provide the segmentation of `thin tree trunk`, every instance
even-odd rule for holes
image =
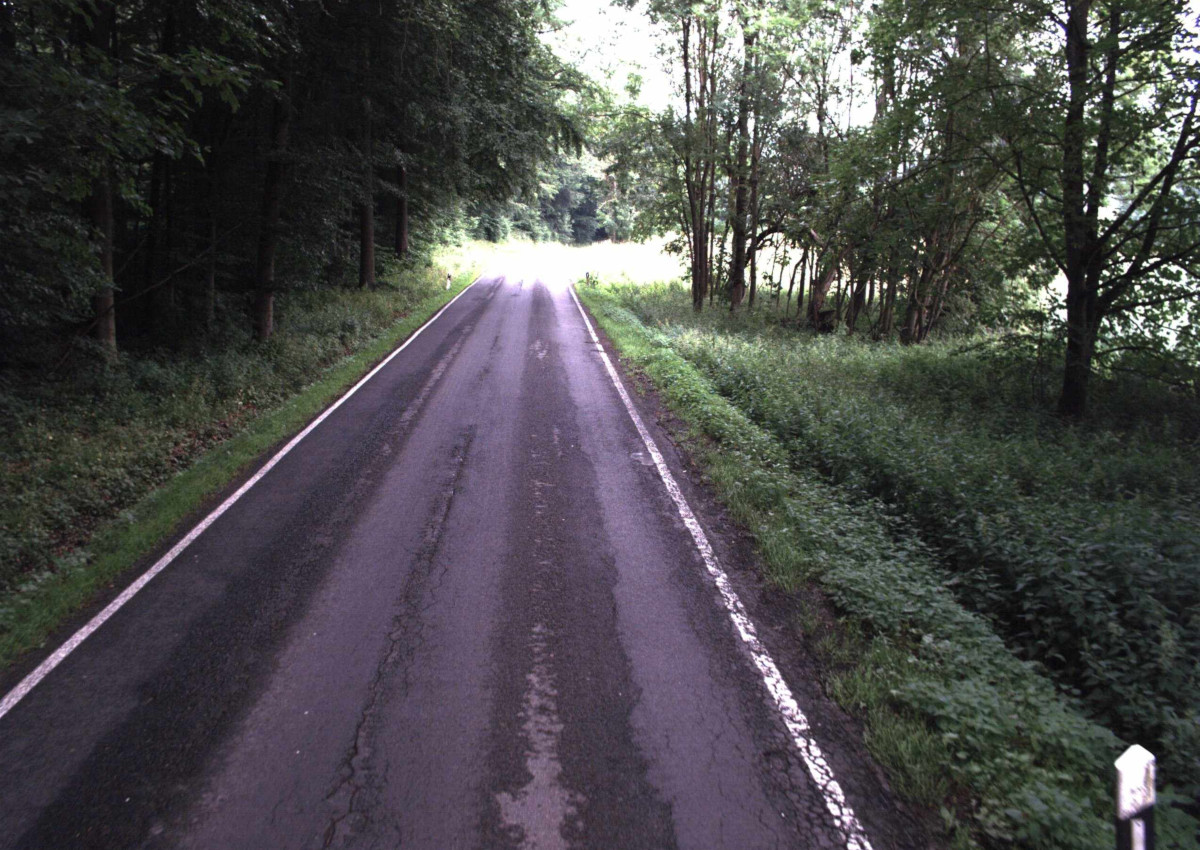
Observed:
[[[827,295],[835,279],[840,277],[840,268],[845,256],[849,249],[847,248],[837,254],[830,265],[817,280],[815,273],[810,290],[809,316],[812,327],[817,331],[831,330],[836,321],[836,309],[834,318],[823,317]],[[819,263],[814,263],[814,270],[818,267]]]
[[[730,311],[734,311],[744,298],[746,290],[745,271],[747,259],[747,239],[748,187],[747,170],[749,151],[749,122],[750,100],[749,83],[752,70],[751,61],[755,37],[744,24],[743,29],[743,68],[739,86],[737,124],[737,144],[732,177],[733,187],[733,207],[730,228],[732,237],[729,279],[730,297]]]
[[[408,211],[407,182],[407,169],[403,166],[398,166],[396,175],[398,190],[396,205],[395,238],[394,246],[397,257],[407,257],[409,252]]]
[[[844,297],[846,285],[846,275],[840,265],[839,265],[836,271],[836,290],[833,324],[835,326],[841,321],[843,314]]]
[[[869,258],[865,257],[853,276],[849,285],[850,295],[846,318],[847,334],[853,335],[859,317],[866,305],[866,289],[868,281],[873,273],[873,264]]]
[[[747,310],[752,310],[755,304],[757,285],[757,248],[752,238],[748,252],[749,266],[749,282],[747,304]]]
[[[210,328],[215,324],[216,314],[216,280],[217,258],[217,226],[215,214],[210,210],[209,216],[208,241],[208,257],[204,285],[204,322],[206,328]]]
[[[358,285],[363,288],[374,288],[376,282],[375,271],[374,214],[373,203],[369,201],[364,201],[359,204],[360,259]]]
[[[695,151],[697,123],[703,127],[704,76],[705,72],[703,30],[698,31],[700,46],[699,66],[695,69],[698,84],[693,89],[692,47],[691,40],[693,19],[686,15],[681,22],[681,34],[685,97],[685,151],[682,158],[687,205],[686,220],[691,266],[691,290],[693,310],[698,312],[702,311],[707,290],[706,265],[706,249],[704,187],[704,155]],[[696,116],[693,122],[693,102],[696,106]]]
[[[799,281],[799,290],[797,294],[797,311],[796,316],[798,325],[800,317],[803,312],[803,305],[805,294],[807,276],[809,275],[810,257],[810,248],[806,245],[802,250],[802,254]]]
[[[921,274],[917,279],[910,282],[904,324],[901,331],[901,343],[910,344],[918,342],[918,332],[921,322],[921,291],[924,287],[927,268],[923,268]]]
[[[784,314],[785,321],[789,318],[790,311],[797,274],[804,259],[799,259],[795,264],[790,278],[785,305]]]
[[[85,205],[89,222],[100,240],[99,262],[103,283],[99,291],[93,295],[92,304],[94,317],[93,334],[109,358],[117,352],[114,286],[114,245],[113,173],[111,160],[106,156],[100,175],[93,181],[90,195]],[[84,43],[103,53],[113,55],[116,32],[116,9],[114,3],[98,0],[89,26],[80,19],[85,29]]]
[[[710,307],[719,290],[723,291],[727,284],[725,273],[725,261],[728,251],[729,223],[725,220],[719,244],[719,252],[713,266],[716,270],[717,276],[715,283],[711,288],[710,297]]]
[[[375,258],[374,188],[375,180],[373,153],[373,121],[371,91],[371,29],[372,15],[369,2],[363,0],[361,24],[359,62],[359,84],[361,88],[361,155],[363,159],[363,175],[362,196],[358,205],[360,242],[358,283],[361,288],[374,288],[376,281]]]
[[[149,196],[150,218],[148,223],[143,283],[143,290],[150,292],[150,297],[141,299],[144,303],[141,312],[152,328],[165,317],[170,321],[174,312],[174,283],[168,279],[172,230],[173,225],[171,212],[172,172],[170,158],[160,151],[155,151],[151,161],[151,176]],[[171,57],[177,53],[176,35],[177,31],[175,9],[168,3],[165,15],[159,48],[163,55]],[[156,100],[165,104],[169,95],[170,79],[164,71],[157,75],[154,86]]]
[[[782,243],[782,236],[780,242],[777,243],[773,257],[773,264],[777,272],[773,285],[773,298],[777,313],[778,311],[779,303],[782,299],[783,285],[783,280],[786,273],[787,257],[780,258]]]
[[[272,147],[266,171],[261,212],[256,271],[255,337],[261,341],[269,339],[273,332],[273,311],[275,288],[275,264],[284,178],[284,156],[287,148],[291,116],[290,105],[285,102],[287,85],[285,80],[285,93],[276,99],[272,112]]]
[[[99,264],[104,285],[92,298],[92,306],[94,317],[93,334],[109,357],[117,352],[115,303],[113,282],[114,270],[114,252],[113,245],[114,227],[112,190],[109,167],[105,166],[103,175],[94,182],[92,192],[87,204],[90,222],[100,240]]]
[[[943,272],[938,288],[935,293],[932,293],[932,305],[927,304],[924,317],[924,323],[920,331],[919,342],[924,342],[927,338],[940,317],[945,303],[945,298],[951,278],[949,268]]]
[[[204,328],[211,329],[215,323],[216,313],[217,231],[218,214],[217,210],[218,160],[215,142],[205,160],[204,184],[205,190],[205,210],[207,218],[207,233],[208,255],[202,292],[204,315]]]
[[[1094,340],[1090,332],[1089,315],[1094,308],[1096,293],[1087,291],[1086,272],[1090,251],[1084,193],[1084,169],[1085,109],[1089,85],[1089,59],[1088,20],[1092,0],[1072,0],[1067,4],[1066,57],[1069,87],[1069,100],[1064,129],[1062,177],[1062,223],[1065,239],[1064,273],[1067,279],[1067,342],[1063,384],[1058,406],[1060,414],[1070,418],[1081,418],[1086,410],[1087,390]]]
[[[881,309],[874,336],[876,340],[883,339],[890,336],[893,327],[896,297],[899,275],[895,265],[894,253],[890,251],[884,283],[881,290]]]
[[[758,192],[758,175],[760,158],[759,125],[757,109],[753,108],[755,122],[751,137],[749,187],[749,213],[750,217],[749,234],[750,291],[747,309],[753,309],[756,298],[757,286],[757,255],[760,249],[760,208]]]

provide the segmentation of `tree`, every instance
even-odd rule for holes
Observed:
[[[1062,15],[1046,4],[1023,4],[1015,10],[1040,31],[1047,46],[1021,62],[997,65],[991,98],[1003,123],[998,132],[1000,144],[988,154],[1007,171],[1045,250],[1066,279],[1066,350],[1059,412],[1078,419],[1087,409],[1089,379],[1105,327],[1129,313],[1170,305],[1181,309],[1197,294],[1197,253],[1200,249],[1200,202],[1196,153],[1200,143],[1196,114],[1200,75],[1196,60],[1196,34],[1185,26],[1183,2],[1068,0]]]

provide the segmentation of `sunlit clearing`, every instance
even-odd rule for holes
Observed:
[[[584,281],[587,276],[602,283],[623,282],[643,284],[674,280],[683,274],[680,259],[665,252],[666,237],[640,243],[629,242],[617,243],[606,241],[583,246],[571,246],[558,243],[536,243],[514,239],[504,243],[473,242],[457,250],[481,264],[487,275],[502,275],[510,281],[540,281],[549,287],[559,289]]]

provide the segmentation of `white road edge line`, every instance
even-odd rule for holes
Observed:
[[[8,713],[35,687],[79,646],[160,573],[209,527],[257,483],[297,445],[348,399],[411,344],[421,333],[482,278],[478,277],[416,330],[397,348],[292,439],[236,491],[209,514],[150,568],[31,672],[0,701],[0,720]]]
[[[641,418],[595,331],[572,286],[569,291],[602,358],[606,369],[625,407],[654,462],[660,476],[719,591],[726,608],[742,640],[747,647],[775,703],[810,774],[823,795],[825,803],[849,850],[872,850],[870,843],[817,743],[808,734],[810,726],[773,659],[760,640],[743,604],[720,565],[704,532]]]

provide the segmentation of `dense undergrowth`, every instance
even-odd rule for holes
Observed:
[[[445,270],[429,267],[394,273],[376,291],[318,290],[289,292],[277,300],[277,331],[267,343],[255,343],[242,329],[227,329],[188,349],[124,353],[114,362],[80,351],[60,370],[0,371],[0,551],[0,662],[42,635],[72,605],[86,599],[95,557],[93,538],[120,520],[137,525],[131,509],[159,486],[186,470],[217,446],[257,427],[264,433],[199,477],[204,479],[169,507],[157,506],[161,521],[145,534],[133,528],[116,534],[137,539],[136,547],[104,539],[113,563],[102,566],[104,581],[153,542],[210,490],[217,489],[241,466],[325,403],[323,398],[363,371],[354,356],[372,358],[374,349],[398,334],[405,335],[453,293],[445,291]],[[66,581],[72,586],[65,599],[36,600],[43,587]],[[297,410],[275,415],[308,387],[318,391]]]
[[[909,796],[933,804],[967,788],[973,804],[944,809],[948,824],[963,817],[974,836],[1036,847],[1096,847],[1111,844],[1109,775],[1122,738],[1154,749],[1166,780],[1194,794],[1200,756],[1196,714],[1200,703],[1200,579],[1196,571],[1200,531],[1196,453],[1173,418],[1118,433],[1099,422],[1089,429],[1064,428],[1030,398],[1029,365],[994,356],[995,348],[872,346],[783,329],[762,317],[731,319],[722,312],[693,315],[686,294],[668,287],[615,287],[583,294],[624,353],[645,369],[704,440],[704,463],[735,514],[753,530],[775,579],[786,585],[815,579],[865,642],[842,655],[854,662],[830,675],[830,690],[866,715],[869,745]],[[1181,846],[1193,846],[1195,825],[1173,808],[1162,820]]]

